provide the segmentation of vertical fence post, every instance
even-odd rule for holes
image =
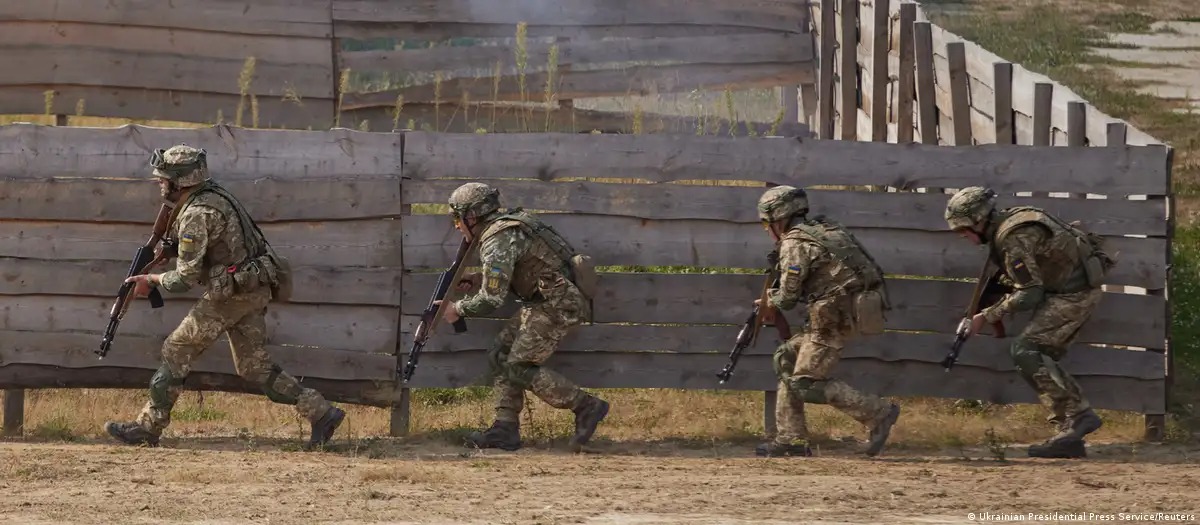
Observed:
[[[1013,64],[1006,62],[996,62],[994,66],[994,87],[995,93],[994,108],[996,139],[996,144],[1012,145],[1016,143],[1015,137],[1014,116],[1012,104],[1012,82]]]
[[[834,139],[834,63],[835,49],[838,45],[836,37],[836,15],[835,8],[836,0],[821,0],[820,62],[818,103],[819,107],[819,138],[829,140]]]
[[[410,389],[403,386],[402,379],[397,373],[390,410],[389,435],[395,437],[407,436],[410,429]],[[402,301],[396,305],[397,319],[395,358],[398,365],[404,354],[403,342],[404,316]],[[403,175],[405,152],[405,132],[410,130],[400,129],[392,132],[399,132],[400,161],[395,171],[398,175],[397,183],[400,187],[399,195],[403,196]],[[402,201],[401,208],[401,234],[399,238],[403,239],[404,218],[412,213]],[[403,243],[401,243],[400,252],[400,266],[403,270],[404,261]],[[403,297],[403,290],[401,289],[398,296]]]
[[[857,136],[858,106],[858,75],[857,52],[858,43],[857,30],[857,16],[858,0],[841,0],[841,38],[839,47],[840,57],[840,67],[839,76],[841,99],[841,128],[840,139],[845,140],[856,140]]]
[[[874,0],[874,16],[872,62],[872,79],[871,86],[872,94],[870,115],[871,121],[871,140],[877,142],[887,142],[888,138],[888,87],[890,78],[888,65],[889,59],[889,47],[890,41],[888,37],[890,22],[890,0]]]
[[[1068,103],[1068,127],[1067,131],[1069,147],[1087,147],[1086,132],[1086,104],[1081,101],[1073,101]]]
[[[965,42],[959,41],[946,44],[946,49],[949,66],[949,74],[952,105],[952,118],[954,129],[954,146],[969,146],[973,144],[972,118],[970,104],[969,80],[966,68]]]
[[[938,145],[938,118],[935,98],[932,34],[932,25],[928,22],[916,22],[914,26],[914,33],[916,60],[917,93],[920,117],[919,124],[922,144]]]
[[[778,391],[764,391],[764,409],[763,414],[764,434],[767,439],[771,439],[778,434],[778,430],[776,416],[776,411]]]
[[[1033,146],[1051,146],[1051,135],[1053,84],[1049,83],[1037,83],[1035,86],[1034,121]]]
[[[4,391],[3,416],[3,436],[19,436],[22,434],[24,425],[24,411],[25,391],[21,389],[9,389]]]
[[[897,142],[902,144],[913,143],[914,130],[915,69],[914,36],[914,25],[916,21],[916,4],[910,3],[900,4],[899,39],[900,68],[898,74],[897,131]]]
[[[1165,255],[1166,273],[1163,293],[1164,297],[1164,313],[1167,324],[1163,351],[1165,360],[1164,395],[1164,414],[1145,414],[1145,439],[1149,441],[1161,441],[1165,438],[1166,428],[1165,412],[1170,410],[1175,374],[1175,364],[1170,327],[1172,318],[1171,291],[1172,278],[1170,269],[1173,262],[1173,250],[1175,231],[1175,205],[1172,187],[1172,173],[1174,148],[1161,144],[1167,150],[1166,169],[1166,193],[1164,197],[1168,211]],[[1122,139],[1125,134],[1122,128]]]

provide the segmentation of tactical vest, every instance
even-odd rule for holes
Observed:
[[[1097,235],[1086,233],[1075,227],[1062,221],[1038,208],[1024,206],[1009,208],[1002,211],[991,246],[993,260],[1004,268],[1004,254],[997,251],[1007,236],[1020,227],[1036,224],[1046,229],[1051,235],[1033,255],[1036,263],[1042,274],[1043,286],[1049,293],[1073,293],[1100,286],[1105,275],[1115,262],[1103,250],[1103,238]]]
[[[230,246],[222,242],[206,255],[207,263],[210,267],[206,277],[210,284],[209,288],[215,297],[225,297],[233,293],[247,293],[265,284],[272,287],[273,298],[280,301],[288,301],[291,293],[291,270],[289,261],[275,253],[256,223],[237,199],[225,189],[214,181],[207,181],[194,191],[181,206],[181,211],[192,204],[201,204],[218,210],[229,220],[237,217],[243,240],[240,246]]]
[[[794,223],[783,238],[788,239],[815,243],[827,251],[832,257],[828,268],[821,268],[810,274],[805,291],[809,301],[840,295],[853,295],[869,290],[879,290],[886,302],[886,285],[882,269],[851,233],[839,224],[818,216],[806,221]]]
[[[577,286],[586,298],[592,299],[595,293],[596,277],[589,256],[578,254],[570,244],[550,226],[520,208],[514,208],[493,220],[481,235],[481,243],[509,227],[520,227],[527,234],[542,242],[535,242],[533,248],[521,255],[516,265],[522,269],[512,275],[512,289],[517,296],[526,301],[535,299],[537,295],[537,281],[540,275],[551,272],[560,273]]]

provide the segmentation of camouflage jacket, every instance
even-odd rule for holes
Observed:
[[[883,281],[883,272],[852,235],[840,225],[820,217],[794,221],[781,239],[779,246],[780,287],[771,291],[768,299],[771,305],[782,310],[790,310],[802,299],[811,303],[832,296],[854,294],[865,290],[881,288]]]
[[[984,235],[991,249],[990,255],[995,263],[1001,267],[1014,291],[999,302],[981,312],[988,322],[994,322],[1009,314],[1034,309],[1043,301],[1047,293],[1075,293],[1089,288],[1086,272],[1083,266],[1078,237],[1065,224],[1039,209],[1030,207],[1017,207],[1001,210]]]
[[[164,273],[161,280],[162,287],[169,292],[183,293],[198,285],[210,286],[214,277],[231,265],[242,262],[248,258],[248,246],[260,253],[265,247],[254,228],[243,229],[240,216],[250,217],[239,205],[214,191],[216,184],[210,181],[201,186],[179,205],[181,209],[168,229],[167,238],[178,243],[178,257],[175,269]],[[253,237],[248,244],[244,231]]]
[[[485,315],[502,306],[510,289],[521,301],[535,301],[546,299],[542,295],[550,284],[567,278],[567,263],[544,241],[535,234],[526,230],[520,221],[507,219],[502,215],[487,225],[480,236],[480,264],[483,280],[479,292],[455,303],[456,310],[464,317]],[[517,211],[531,218],[533,214]]]

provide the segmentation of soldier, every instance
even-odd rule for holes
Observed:
[[[495,419],[491,427],[467,436],[468,446],[517,450],[521,445],[518,417],[522,409],[525,389],[555,408],[572,410],[575,414],[575,432],[570,444],[573,451],[579,452],[609,411],[609,403],[583,391],[569,380],[543,364],[553,353],[570,328],[590,320],[595,276],[585,257],[577,254],[567,241],[533,215],[518,209],[500,212],[499,191],[481,183],[467,183],[456,189],[448,200],[456,229],[469,240],[478,243],[482,273],[472,274],[458,284],[460,291],[476,293],[450,304],[444,311],[444,320],[451,324],[460,318],[486,315],[503,305],[510,290],[518,299],[522,307],[504,326],[488,353],[489,364],[494,377]]]
[[[1003,269],[1007,282],[1013,289],[1004,299],[972,317],[969,334],[977,333],[985,323],[991,324],[1012,313],[1033,311],[1031,321],[1011,345],[1010,353],[1020,375],[1036,392],[1052,413],[1049,419],[1060,431],[1042,444],[1030,446],[1029,457],[1070,458],[1086,456],[1084,437],[1100,428],[1103,422],[1090,406],[1077,382],[1059,363],[1102,298],[1102,278],[1116,262],[1104,252],[1101,237],[1085,233],[1038,208],[1018,207],[995,210],[996,193],[986,187],[968,187],[954,194],[946,206],[945,218],[950,228],[976,245],[987,244],[993,261]]]
[[[182,293],[202,284],[206,291],[175,330],[167,338],[162,347],[162,364],[150,381],[150,398],[135,422],[105,422],[105,431],[124,443],[157,446],[162,432],[169,425],[171,412],[193,361],[223,333],[228,334],[235,367],[241,377],[259,386],[273,402],[294,405],[299,414],[311,422],[311,435],[306,450],[327,443],[346,415],[341,409],[331,406],[316,390],[305,388],[273,362],[265,350],[265,309],[274,296],[290,294],[287,261],[277,256],[243,206],[209,176],[205,150],[179,145],[153,153],[151,165],[163,198],[175,204],[165,238],[177,244],[178,258],[175,269],[164,273],[131,276],[126,282],[135,282],[135,297],[147,297],[151,287],[160,287],[168,292]]]
[[[776,412],[779,431],[774,440],[757,446],[756,454],[760,456],[810,456],[803,403],[830,404],[866,426],[870,432],[866,455],[875,456],[881,451],[900,412],[900,407],[874,395],[863,393],[830,375],[847,340],[859,335],[871,335],[883,332],[884,312],[888,307],[883,272],[856,239],[841,226],[822,217],[807,218],[808,202],[805,190],[787,186],[777,186],[766,191],[758,201],[758,212],[762,223],[778,246],[780,287],[771,291],[767,298],[771,309],[792,310],[802,298],[807,302],[809,325],[805,330],[779,346],[774,355],[774,369],[780,380]]]

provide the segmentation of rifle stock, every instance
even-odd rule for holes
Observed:
[[[440,275],[437,285],[427,306],[421,315],[421,319],[414,333],[414,339],[403,368],[397,361],[397,371],[405,384],[411,380],[417,366],[421,352],[443,316],[444,310],[448,305],[448,301],[444,300],[451,288],[460,281],[465,266],[464,262],[473,247],[474,242],[469,242],[464,238],[460,244],[455,258],[450,267]],[[460,318],[452,325],[456,333],[462,333],[467,331],[467,326],[464,319]]]
[[[986,258],[977,281],[969,304],[955,331],[955,338],[947,355],[940,363],[947,372],[954,366],[965,342],[970,336],[968,333],[972,318],[981,311],[1002,300],[1004,296],[1010,290],[999,281],[1002,274],[999,268],[993,268],[991,258]],[[1003,321],[992,323],[994,337],[999,338],[1007,337]]]
[[[153,227],[151,236],[143,246],[139,247],[134,256],[125,278],[144,274],[157,265],[175,256],[175,246],[173,242],[163,240],[171,221],[173,207],[165,202],[160,208]],[[118,326],[134,300],[135,283],[128,283],[123,280],[110,311],[110,318],[101,342],[100,348],[94,351],[102,360],[110,349]],[[148,298],[152,308],[160,308],[165,304],[159,288],[151,288]]]

